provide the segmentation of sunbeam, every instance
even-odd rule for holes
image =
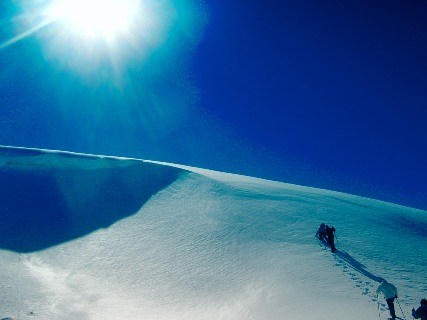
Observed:
[[[29,29],[4,42],[0,44],[0,50],[1,50],[9,46],[14,44],[19,41],[31,36],[40,30],[48,26],[54,22],[54,20],[45,20],[45,21]]]
[[[13,9],[15,15],[9,17],[13,29],[20,30],[11,35],[0,43],[0,51],[18,42],[33,36],[39,39],[44,59],[56,61],[61,68],[65,68],[82,75],[91,77],[105,74],[105,70],[110,69],[113,74],[108,73],[105,77],[112,80],[121,73],[135,60],[144,61],[151,51],[161,46],[170,34],[173,23],[177,18],[175,11],[174,4],[170,1],[155,2],[146,0],[45,0],[36,2],[17,2]]]

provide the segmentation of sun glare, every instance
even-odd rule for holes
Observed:
[[[157,50],[169,51],[172,45],[166,41],[177,32],[181,32],[181,26],[192,27],[193,9],[186,2],[191,0],[183,0],[184,5],[171,0],[23,0],[12,1],[11,8],[16,9],[18,14],[11,17],[10,35],[8,39],[0,42],[0,50],[4,50],[18,42],[23,42],[28,38],[33,37],[38,39],[40,46],[36,48],[41,50],[43,59],[55,62],[58,68],[70,71],[91,81],[113,81],[115,85],[125,83],[126,71],[135,66],[139,68],[151,57],[151,53]],[[185,13],[185,19],[180,19],[179,10]],[[34,42],[26,43],[33,46]]]
[[[129,32],[132,23],[138,13],[138,0],[58,0],[53,2],[47,11],[48,18],[63,24],[72,32],[85,37],[101,37],[109,40],[113,39],[122,34]]]

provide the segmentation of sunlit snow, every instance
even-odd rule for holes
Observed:
[[[379,315],[375,291],[379,276],[398,286],[400,304],[408,320],[411,310],[427,292],[427,254],[425,248],[427,233],[427,212],[340,193],[183,166],[139,160],[3,147],[0,151],[0,212],[1,218],[0,263],[0,318],[24,319],[93,320],[125,319],[212,320],[272,320],[293,319],[339,320],[378,319]],[[320,222],[332,224],[337,230],[337,253],[333,254],[313,237]],[[380,298],[380,319],[389,317],[384,299]],[[398,316],[402,316],[400,309],[396,306]]]

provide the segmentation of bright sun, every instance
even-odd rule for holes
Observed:
[[[11,1],[11,3],[22,2],[21,13],[12,19],[16,23],[18,32],[4,42],[0,41],[0,51],[12,45],[29,37],[37,36],[42,44],[45,58],[55,60],[61,68],[68,69],[94,80],[104,78],[112,79],[117,83],[121,81],[124,68],[131,67],[134,61],[142,62],[150,56],[150,52],[165,43],[178,16],[173,0],[23,0]]]
[[[86,37],[99,37],[108,40],[112,40],[118,36],[129,32],[131,25],[139,10],[139,5],[138,0],[57,0],[52,2],[47,11],[48,18],[63,24],[72,32]]]

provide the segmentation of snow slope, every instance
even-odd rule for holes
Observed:
[[[378,318],[377,300],[374,291],[380,276],[398,286],[400,304],[408,320],[410,311],[427,292],[426,272],[427,268],[427,212],[351,195],[195,168],[140,160],[76,154],[54,151],[0,147],[0,214],[1,218],[0,261],[0,319],[9,316],[15,319],[103,319],[240,320],[288,319],[349,320]],[[314,234],[321,221],[331,224],[337,228],[337,253],[333,254],[317,241]],[[380,316],[384,320],[388,315],[381,297]]]

